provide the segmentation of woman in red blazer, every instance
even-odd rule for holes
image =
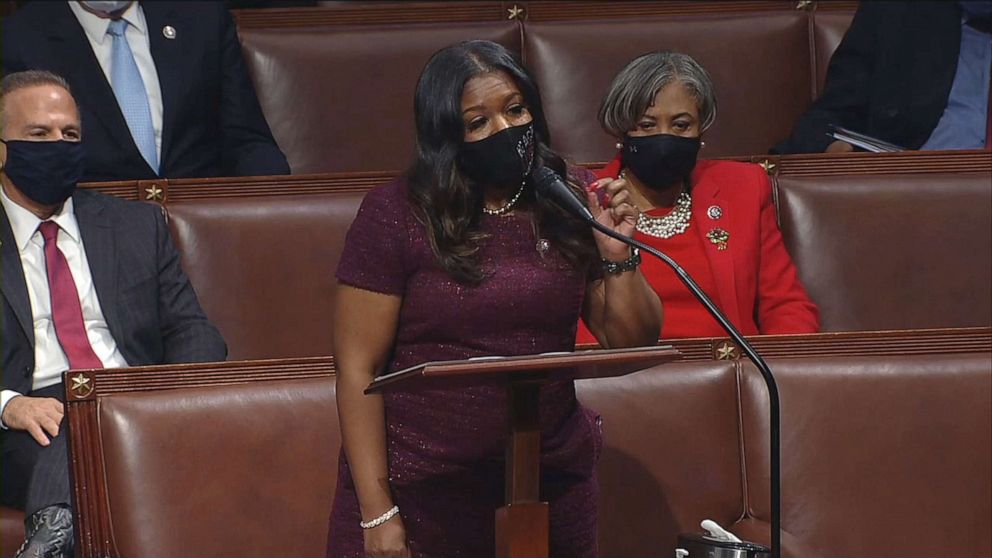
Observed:
[[[810,333],[819,329],[818,312],[799,280],[778,228],[769,179],[760,166],[728,161],[696,161],[703,133],[715,120],[716,100],[708,73],[688,55],[670,52],[653,52],[635,59],[616,76],[599,112],[602,126],[619,140],[617,157],[598,174],[602,178],[591,186],[607,196],[627,183],[633,202],[641,212],[634,237],[667,253],[683,266],[743,334]],[[723,336],[725,332],[666,265],[646,254],[641,264],[643,273],[660,297],[665,309],[661,338]],[[583,325],[578,333],[578,342],[596,342]]]

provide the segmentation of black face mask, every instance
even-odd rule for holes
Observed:
[[[533,166],[535,150],[535,135],[532,123],[507,128],[482,140],[463,144],[458,157],[458,163],[460,170],[473,181],[479,184],[501,186],[520,184],[530,173]]]
[[[7,159],[3,165],[3,171],[17,188],[21,192],[30,199],[42,205],[59,205],[71,196],[84,172],[85,166],[85,156],[81,141],[42,141],[0,140],[7,145]]]
[[[683,179],[689,176],[695,166],[700,145],[700,139],[684,137],[668,134],[659,134],[650,136],[626,137],[621,155],[623,167],[630,170],[644,185],[655,190],[664,190],[681,183]]]

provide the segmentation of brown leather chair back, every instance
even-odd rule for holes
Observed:
[[[655,50],[675,50],[691,55],[711,74],[719,104],[716,123],[705,135],[704,157],[765,153],[776,142],[788,135],[796,118],[805,110],[811,99],[810,52],[807,17],[804,11],[672,16],[629,20],[619,19],[529,23],[525,26],[525,58],[539,81],[555,149],[579,162],[605,161],[615,156],[615,140],[607,135],[597,123],[598,108],[614,76],[634,57]]]
[[[909,556],[950,556],[979,558],[992,555],[992,359],[988,352],[957,355],[933,355],[815,359],[780,359],[770,362],[780,391],[783,524],[785,542],[798,540],[803,551],[791,554],[799,558],[901,558]],[[767,396],[764,384],[755,369],[746,363],[740,384],[749,513],[767,528],[769,519],[768,490]]]
[[[667,549],[674,548],[677,533],[697,531],[700,520],[708,517],[728,525],[741,516],[743,508],[742,464],[740,450],[736,374],[734,362],[708,362],[670,364],[619,378],[578,381],[576,385],[580,401],[601,415],[605,445],[598,468],[600,490],[599,521],[599,555],[605,558],[669,555]]]
[[[992,191],[987,173],[949,173],[945,174],[818,177],[780,176],[777,180],[777,199],[783,236],[811,298],[819,306],[823,331],[840,331],[980,326],[992,323]]]
[[[0,557],[7,558],[13,558],[24,539],[25,534],[24,525],[24,517],[22,511],[0,506]]]
[[[455,23],[400,25],[341,25],[305,28],[240,28],[239,32],[246,61],[253,78],[262,108],[275,138],[286,155],[294,174],[342,171],[399,170],[409,166],[414,155],[415,135],[413,112],[413,96],[418,76],[431,55],[439,49],[467,39],[489,39],[518,52],[521,47],[520,27],[514,22],[497,21],[484,23]]]
[[[843,38],[853,19],[854,15],[854,10],[838,11],[824,11],[818,10],[813,13],[812,40],[814,48],[813,53],[813,59],[816,89],[814,98],[818,98],[823,92],[827,70],[831,57]]]
[[[333,496],[340,440],[336,414],[333,376],[328,378],[119,394],[99,400],[98,417],[106,468],[107,493],[116,546],[121,556],[152,558],[269,558],[277,556],[312,557],[324,556],[327,534],[327,520]]]
[[[213,198],[171,203],[168,207],[171,227],[186,269],[207,315],[216,324],[227,342],[230,360],[329,355],[332,350],[332,321],[336,268],[347,231],[358,210],[364,191],[290,196]]]

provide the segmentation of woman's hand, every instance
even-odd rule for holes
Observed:
[[[368,558],[410,558],[411,554],[407,543],[405,529],[401,517],[397,515],[377,527],[363,530],[365,555]]]
[[[635,230],[639,211],[630,203],[629,183],[623,179],[603,178],[587,186],[587,203],[592,214],[597,221],[616,232],[629,237],[633,235]],[[604,259],[617,262],[630,258],[630,250],[628,246],[597,231],[594,235],[600,255]]]

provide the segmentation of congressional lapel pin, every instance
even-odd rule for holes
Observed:
[[[708,208],[706,213],[709,218],[713,220],[717,220],[721,218],[723,214],[722,208],[716,205],[713,205]]]
[[[707,238],[714,244],[715,244],[718,250],[725,250],[730,236],[728,232],[719,228],[714,228],[706,234]]]
[[[170,25],[166,25],[162,30],[163,36],[168,39],[172,40],[176,38],[177,34],[176,29]]]

